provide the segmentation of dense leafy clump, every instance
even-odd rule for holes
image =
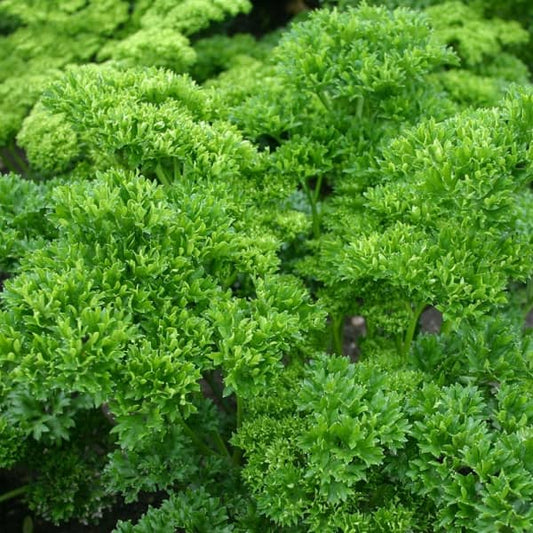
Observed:
[[[74,0],[64,2],[4,0],[0,9],[0,18],[8,20],[4,33],[0,37],[1,47],[0,58],[0,117],[0,146],[10,146],[24,118],[48,84],[68,65],[99,61],[114,60],[126,66],[142,65],[166,67],[179,72],[187,70],[195,61],[195,54],[187,37],[216,22],[250,9],[248,0],[225,0],[213,2],[208,0],[154,1],[92,0],[85,2]]]
[[[531,481],[531,402],[527,395],[533,359],[517,346],[517,332],[497,340],[497,347],[487,343],[495,339],[488,334],[484,340],[487,350],[497,349],[500,357],[515,356],[505,372],[497,372],[499,381],[487,388],[486,378],[472,365],[476,343],[467,336],[461,347],[465,357],[460,374],[465,383],[438,384],[426,383],[430,374],[455,379],[445,370],[447,359],[454,356],[456,346],[442,349],[440,366],[420,358],[423,367],[432,373],[424,374],[419,369],[384,366],[382,361],[372,358],[353,366],[347,358],[319,357],[305,370],[286,375],[274,389],[276,401],[259,399],[254,405],[255,416],[245,423],[236,440],[246,449],[248,460],[243,476],[256,497],[260,509],[280,525],[303,531],[426,531],[428,527],[444,531],[488,531],[495,522],[501,528],[525,531],[530,520],[533,485]],[[501,327],[502,322],[491,322],[489,328]],[[485,358],[477,354],[478,363]]]
[[[237,157],[248,159],[253,158],[253,150],[232,132],[221,126],[209,124],[209,102],[188,77],[157,69],[124,69],[108,66],[89,65],[70,69],[63,78],[49,88],[26,122],[19,136],[19,142],[27,151],[32,166],[45,172],[59,172],[85,162],[102,169],[113,167],[141,170],[155,174],[158,164],[164,171],[168,167],[182,175],[193,173],[205,178],[218,172],[229,172]],[[55,153],[54,166],[47,169],[50,164],[43,154]],[[223,153],[224,140],[231,157]],[[39,128],[32,126],[37,121]]]
[[[0,500],[22,497],[31,515],[58,524],[71,520],[95,524],[118,503],[136,503],[139,518],[115,520],[116,533],[185,532],[529,532],[533,527],[533,348],[531,336],[533,241],[533,98],[527,2],[413,0],[322,2],[316,11],[296,2],[286,8],[301,11],[289,26],[258,37],[245,33],[246,19],[227,20],[252,9],[246,0],[6,2],[0,4],[0,108],[0,216],[0,467],[20,479]]]
[[[418,8],[426,14],[439,40],[451,46],[461,59],[461,64],[436,76],[458,103],[465,105],[494,105],[511,82],[527,83],[532,62],[530,42],[533,37],[533,28],[531,24],[533,9],[529,2],[520,0],[507,1],[495,0],[366,0],[371,5],[385,5],[390,8],[401,7]],[[364,3],[359,0],[322,0],[321,5],[336,6],[342,10]]]
[[[295,357],[308,343],[306,337],[322,317],[309,303],[297,280],[276,275],[277,260],[269,244],[235,232],[219,198],[207,188],[176,186],[165,190],[142,177],[112,171],[92,181],[57,188],[52,220],[60,229],[60,236],[47,246],[26,257],[21,274],[6,284],[3,301],[2,334],[3,371],[10,376],[2,395],[6,418],[30,438],[59,448],[78,426],[77,420],[86,410],[108,408],[119,447],[132,451],[129,461],[146,460],[140,450],[157,450],[155,443],[179,426],[186,445],[196,444],[203,453],[213,452],[186,424],[191,417],[195,425],[205,418],[208,433],[222,431],[215,408],[207,406],[199,383],[219,368],[223,375],[224,394],[237,393],[240,401],[261,393],[281,369],[283,357]],[[122,487],[136,479],[121,478]]]
[[[486,312],[505,301],[505,292],[510,279],[524,280],[528,278],[533,257],[532,241],[533,199],[529,186],[533,178],[529,139],[532,105],[531,92],[523,94],[512,93],[502,109],[485,110],[459,114],[443,122],[426,121],[392,141],[385,151],[376,171],[381,182],[365,192],[363,201],[350,195],[339,196],[333,211],[331,232],[324,237],[319,264],[319,275],[331,290],[346,294],[348,286],[353,286],[352,302],[363,299],[362,311],[371,323],[382,313],[406,312],[414,328],[422,309],[431,304],[444,313],[445,320],[459,320]],[[407,327],[404,350],[407,350],[414,330]]]
[[[53,225],[48,222],[46,215],[49,210],[49,191],[51,187],[29,181],[24,181],[14,174],[3,175],[0,181],[0,232],[2,236],[0,243],[0,271],[5,276],[10,274],[17,269],[20,258],[27,252],[40,247],[55,233]]]
[[[0,127],[0,144],[4,146],[12,141],[20,126],[23,119],[47,84],[58,74],[58,70],[68,64],[89,61],[117,27],[128,18],[128,2],[111,0],[93,0],[89,2],[80,2],[73,0],[66,2],[52,2],[16,1],[6,0],[2,6],[2,12],[9,15],[15,23],[8,34],[1,37],[2,41],[0,60],[0,88],[2,107]]]
[[[333,13],[318,11],[283,38],[276,52],[276,65],[266,80],[262,78],[265,72],[258,68],[257,74],[261,84],[242,104],[237,104],[229,116],[255,143],[270,142],[272,148],[269,159],[270,173],[302,196],[305,208],[311,212],[314,236],[319,236],[321,226],[320,202],[328,188],[357,185],[361,190],[365,185],[366,169],[386,137],[407,122],[413,121],[432,110],[438,114],[452,106],[440,94],[427,75],[440,66],[454,60],[454,56],[431,37],[430,29],[424,20],[408,11],[391,12],[365,6],[355,16],[353,11]]]

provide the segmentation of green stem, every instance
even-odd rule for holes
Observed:
[[[1,495],[0,496],[0,503],[17,497],[28,491],[29,485],[25,485],[8,492]]]
[[[323,175],[321,173],[318,177],[313,196],[313,201],[314,199],[315,204],[317,204],[319,200],[322,186],[323,179]]]
[[[11,172],[16,174],[20,174],[19,170],[10,160],[4,153],[1,157],[2,162],[5,167]],[[8,149],[4,149],[5,152]]]
[[[179,171],[179,163],[177,159],[173,159],[173,173],[174,181],[177,181],[180,176],[181,173]]]
[[[361,119],[363,115],[364,103],[364,97],[360,96],[357,102],[356,116],[360,119]]]
[[[187,424],[181,417],[180,419],[181,423],[185,432],[191,439],[201,453],[205,455],[216,455],[216,452],[210,448],[204,443],[201,440],[198,436]]]
[[[170,185],[170,181],[167,176],[160,164],[159,163],[156,167],[155,172],[157,177],[161,184],[168,186]]]
[[[406,332],[402,349],[402,355],[405,356],[408,354],[411,344],[413,340],[416,329],[420,316],[426,307],[426,303],[421,303],[416,306],[412,311],[411,319],[408,328]]]
[[[319,216],[316,204],[312,203],[311,205],[312,215],[313,235],[316,240],[320,237],[320,223]]]
[[[313,235],[317,240],[320,236],[320,219],[317,207],[316,192],[311,190],[306,180],[302,184],[305,193],[308,199],[311,209]],[[319,182],[317,182],[317,185],[321,184],[321,178],[319,178]]]
[[[321,220],[320,214],[318,210],[318,205],[320,197],[322,187],[323,179],[323,175],[319,175],[318,177],[313,196],[312,210],[313,216],[313,232],[316,239],[320,238],[320,218]]]
[[[29,175],[30,169],[27,163],[20,156],[15,145],[11,144],[7,149],[12,158],[15,163],[19,168],[21,173],[25,175]]]
[[[231,459],[232,457],[228,449],[221,436],[218,432],[214,433],[213,434],[216,445],[221,452],[222,454]]]
[[[237,407],[236,414],[236,430],[238,430],[241,426],[243,418],[243,405],[242,400],[238,395],[236,398]],[[241,449],[235,448],[233,451],[232,459],[235,466],[240,466],[242,453]]]
[[[327,111],[331,113],[332,111],[332,107],[328,98],[324,91],[320,91],[316,93],[319,99]]]
[[[441,326],[440,330],[440,334],[448,334],[451,332],[453,323],[449,320],[444,320]]]
[[[336,315],[332,317],[332,326],[333,348],[335,353],[341,355],[343,354],[343,339],[344,315]]]

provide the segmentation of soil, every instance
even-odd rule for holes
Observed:
[[[11,276],[7,273],[3,272],[0,271],[0,292],[3,291],[4,281],[10,277]]]
[[[366,323],[364,317],[360,316],[352,316],[346,318],[343,330],[344,337],[343,354],[350,357],[352,361],[357,361],[359,357],[360,353],[358,345],[358,340],[366,335]],[[420,318],[419,325],[420,331],[427,333],[439,333],[443,319],[441,313],[433,307],[428,307],[422,314]]]

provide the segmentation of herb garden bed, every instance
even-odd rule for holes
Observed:
[[[0,530],[8,532],[361,532],[530,532],[533,528],[533,284],[533,110],[532,3],[518,0],[427,0],[251,2],[244,0],[32,1],[4,0],[0,6]]]

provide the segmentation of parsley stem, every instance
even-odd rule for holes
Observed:
[[[322,176],[319,176],[317,183],[314,190],[312,191],[309,184],[306,180],[302,182],[302,186],[306,195],[308,199],[311,210],[313,235],[317,240],[320,236],[320,219],[319,212],[317,206],[318,197],[321,186],[322,180]]]
[[[30,174],[30,169],[28,165],[24,160],[19,154],[13,142],[7,149],[13,160],[17,166],[18,164],[19,172],[26,176]]]
[[[356,116],[360,119],[361,119],[363,115],[364,105],[364,97],[362,96],[360,96],[357,101],[357,102]]]
[[[426,306],[426,303],[421,303],[410,309],[412,311],[410,322],[404,338],[404,342],[402,348],[402,355],[406,357],[408,353],[411,346],[419,319]]]
[[[238,396],[236,396],[237,409],[236,414],[236,430],[238,430],[242,424],[243,412],[243,406],[242,399]],[[241,449],[237,448],[234,448],[233,453],[232,459],[235,466],[240,466],[242,453]]]
[[[17,168],[6,155],[5,152],[8,150],[4,149],[3,152],[4,152],[1,156],[1,160],[3,165],[11,172],[18,174],[20,173],[18,169]]]
[[[318,202],[320,197],[321,187],[322,189],[323,174],[320,174],[317,179],[313,196],[313,199],[316,205]]]
[[[228,449],[221,436],[218,432],[214,432],[213,435],[217,446],[223,455],[224,455],[229,458],[233,458],[232,457]]]
[[[200,452],[201,452],[205,455],[216,455],[216,452],[207,446],[198,436],[188,425],[183,418],[180,418],[181,424],[185,432],[191,439]]]
[[[331,113],[332,111],[332,107],[330,103],[329,99],[327,95],[324,91],[319,91],[316,93],[319,99],[327,111]]]
[[[26,485],[22,486],[0,495],[0,502],[2,502],[18,497],[28,491],[29,485]]]
[[[170,181],[168,177],[160,164],[158,164],[155,169],[155,172],[158,179],[161,184],[166,185],[170,185]]]
[[[448,334],[451,332],[453,323],[452,322],[451,320],[444,320],[444,321],[441,326],[440,333],[443,334]]]
[[[315,203],[312,203],[311,206],[312,211],[313,233],[314,236],[317,240],[320,236],[320,230],[319,217],[317,207]]]
[[[174,181],[176,181],[178,180],[180,176],[179,165],[177,159],[173,159],[173,175]]]
[[[312,206],[313,224],[313,233],[315,238],[318,239],[320,236],[320,214],[318,208],[318,204],[320,196],[322,186],[323,178],[322,174],[318,176],[314,191],[312,197],[312,201],[311,208]]]

